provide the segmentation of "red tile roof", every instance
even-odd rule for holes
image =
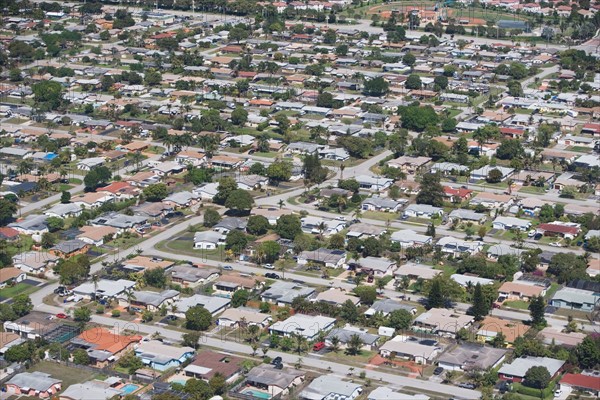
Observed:
[[[579,233],[580,229],[576,227],[547,223],[542,223],[544,224],[540,224],[538,228],[542,230],[555,233],[568,234],[576,235]]]
[[[561,384],[566,384],[571,386],[575,386],[581,388],[591,389],[596,391],[600,391],[600,377],[591,376],[587,375],[567,373],[563,377],[560,381]]]
[[[19,232],[13,228],[7,227],[1,227],[0,230],[0,237],[11,239],[16,237],[19,236]]]

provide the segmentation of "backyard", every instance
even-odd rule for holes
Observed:
[[[96,376],[93,372],[79,368],[70,367],[63,364],[47,361],[41,361],[33,366],[29,371],[30,372],[38,371],[50,374],[54,378],[62,380],[62,389],[64,390],[70,386],[77,383],[81,383],[92,379]]]

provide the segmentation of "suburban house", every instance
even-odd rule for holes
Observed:
[[[122,268],[128,271],[139,272],[145,272],[146,270],[161,269],[167,269],[175,264],[171,261],[156,257],[151,257],[139,255],[132,258],[124,260],[122,264]]]
[[[275,369],[271,366],[262,364],[251,369],[246,376],[245,384],[259,389],[266,395],[275,396],[279,395],[284,396],[288,395],[292,389],[298,386],[304,381],[305,375],[301,370],[290,369],[286,368],[282,369]]]
[[[428,157],[418,157],[406,156],[402,156],[395,159],[388,161],[387,164],[390,167],[397,168],[408,174],[414,174],[422,170],[430,163],[432,159]]]
[[[454,188],[447,186],[443,187],[444,194],[444,198],[448,201],[454,203],[460,203],[467,200],[471,198],[473,191],[468,189],[460,188]]]
[[[431,344],[423,344],[418,342],[418,340],[411,340],[404,335],[398,335],[381,345],[379,349],[379,352],[382,357],[388,358],[393,354],[395,357],[404,358],[424,365],[431,364],[437,355],[441,351],[441,347],[437,346],[437,342],[435,341]]]
[[[80,215],[83,211],[81,207],[73,203],[61,204],[63,203],[59,203],[44,212],[44,216],[60,218],[62,219],[72,217],[76,217]]]
[[[382,277],[392,275],[396,269],[397,265],[395,261],[386,258],[380,257],[374,257],[371,256],[358,259],[355,264],[351,264],[349,265],[354,266],[362,272],[375,277]]]
[[[434,269],[433,267],[421,264],[417,264],[413,262],[407,262],[399,267],[394,274],[397,280],[399,278],[407,277],[412,280],[420,279],[428,280],[432,279],[444,271]]]
[[[398,310],[404,310],[408,311],[414,315],[417,311],[417,307],[410,305],[401,303],[395,300],[391,299],[376,300],[369,309],[364,313],[367,317],[371,317],[377,313],[381,313],[384,317],[388,316],[392,312]]]
[[[498,170],[502,174],[501,181],[508,179],[513,174],[515,170],[513,168],[509,168],[500,166],[493,166],[487,165],[481,168],[471,171],[470,178],[473,181],[478,181],[487,179],[491,170]]]
[[[159,371],[164,371],[170,368],[175,368],[179,367],[187,360],[193,357],[194,353],[194,349],[190,347],[179,347],[163,344],[162,342],[155,340],[150,340],[139,344],[135,350],[135,355],[141,359],[144,364]]]
[[[430,236],[424,235],[408,229],[399,230],[392,233],[390,239],[392,241],[400,244],[402,248],[411,247],[416,247],[431,244],[433,238]]]
[[[62,388],[62,381],[58,379],[52,378],[50,374],[45,373],[38,371],[33,372],[22,372],[17,374],[5,383],[6,393],[10,396],[14,395],[21,396],[25,396],[43,398],[53,398]]]
[[[214,316],[224,311],[230,304],[230,300],[227,298],[215,296],[208,296],[200,294],[195,294],[189,297],[181,298],[174,303],[176,307],[176,312],[170,311],[171,314],[181,318],[185,318],[185,314],[188,309],[195,306],[201,306],[206,309]]]
[[[383,191],[387,189],[395,182],[391,179],[386,178],[377,176],[360,175],[355,177],[356,180],[359,184],[361,189],[374,192],[378,192]]]
[[[275,334],[283,336],[290,336],[293,334],[297,334],[304,337],[308,340],[311,341],[318,337],[319,332],[326,332],[333,328],[336,320],[333,318],[322,316],[312,316],[301,314],[295,314],[283,321],[278,321],[269,327],[269,331],[271,334]]]
[[[503,216],[499,216],[494,219],[492,225],[494,229],[503,230],[510,230],[517,229],[521,231],[527,231],[531,226],[531,221],[519,218],[513,217]]]
[[[560,388],[568,387],[573,389],[579,391],[585,392],[597,397],[600,395],[600,377],[595,372],[589,373],[583,372],[585,373],[574,374],[576,373],[567,373],[561,378],[560,383]]]
[[[74,288],[73,289],[74,294],[79,295],[91,300],[95,298],[106,299],[108,300],[116,298],[133,289],[137,282],[121,279],[115,281],[103,279],[101,279],[95,283],[88,281]]]
[[[341,232],[346,226],[346,222],[338,220],[325,219],[318,217],[308,216],[301,218],[301,225],[302,229],[305,233],[309,233],[319,235],[329,236]]]
[[[483,248],[483,242],[477,241],[468,241],[457,238],[450,236],[443,236],[436,244],[436,246],[439,246],[443,254],[450,254],[456,257],[466,254],[473,255],[480,252]]]
[[[60,400],[107,400],[124,395],[124,391],[121,388],[126,386],[122,384],[121,378],[115,377],[110,377],[104,380],[92,380],[81,383],[72,384],[64,391],[60,395]]]
[[[455,209],[450,212],[449,216],[450,222],[459,222],[457,223],[463,222],[467,223],[469,222],[480,225],[484,224],[488,220],[488,215],[483,213],[479,213],[472,210],[462,209]]]
[[[299,254],[297,261],[299,265],[306,265],[310,263],[319,265],[330,268],[337,268],[345,266],[346,256],[346,252],[343,250],[321,248],[311,251],[304,251]]]
[[[39,236],[39,240],[38,238],[37,241],[41,240],[41,236],[45,233],[49,232],[48,227],[46,221],[48,217],[44,215],[38,215],[32,214],[24,218],[12,223],[8,224],[8,227],[12,228],[18,231],[20,234],[32,236]]]
[[[316,378],[299,393],[299,399],[312,400],[326,400],[330,399],[345,400],[353,400],[361,394],[363,390],[359,384],[342,380],[342,379],[334,375],[321,375]]]
[[[220,245],[225,243],[223,236],[221,233],[213,231],[202,231],[200,232],[196,232],[194,236],[194,249],[209,250],[215,250]]]
[[[361,338],[363,344],[361,348],[366,351],[371,351],[376,349],[378,344],[379,336],[374,334],[369,333],[365,330],[355,327],[347,326],[343,328],[336,328],[331,330],[325,339],[325,344],[329,347],[333,346],[332,340],[335,336],[339,341],[339,347],[342,349],[346,349],[353,335],[355,335]]]
[[[356,223],[358,224],[353,224],[348,227],[346,235],[347,239],[352,238],[365,239],[368,237],[372,237],[377,238],[387,231],[382,227],[378,227],[370,224],[360,223]]]
[[[542,207],[547,202],[537,198],[533,198],[527,197],[520,200],[518,204],[520,208],[526,216],[533,217],[539,214]]]
[[[469,201],[469,205],[475,206],[480,205],[484,207],[489,209],[493,209],[506,208],[512,204],[513,200],[510,195],[501,194],[497,194],[489,192],[480,192]]]
[[[540,331],[538,337],[544,344],[548,345],[555,344],[566,348],[571,349],[575,347],[584,340],[587,335],[585,332],[562,332],[561,328],[546,327]]]
[[[218,326],[235,327],[240,327],[240,325],[245,325],[249,326],[256,325],[262,328],[266,328],[272,320],[271,314],[262,313],[254,309],[248,308],[240,307],[238,308],[228,308],[217,318],[216,322]]]
[[[103,246],[105,239],[113,239],[117,233],[119,229],[113,227],[105,226],[89,226],[87,225],[79,228],[80,234],[75,237],[80,240],[93,246]]]
[[[94,226],[108,226],[112,227],[117,228],[119,233],[121,233],[133,229],[133,228],[147,223],[148,218],[142,216],[134,215],[128,215],[120,213],[114,212],[110,212],[102,215],[91,221],[90,220],[90,224]]]
[[[450,278],[461,286],[463,287],[476,286],[478,283],[482,286],[495,284],[493,279],[482,278],[477,276],[473,276],[468,274],[452,274]]]
[[[0,269],[0,289],[4,289],[7,286],[15,284],[24,281],[27,277],[26,273],[22,270],[14,267],[8,267]]]
[[[329,288],[329,289],[319,293],[314,299],[314,301],[319,302],[325,302],[337,306],[341,306],[348,301],[352,302],[356,306],[360,303],[360,299],[356,296],[349,294],[344,290],[339,288]]]
[[[10,347],[24,343],[25,339],[21,338],[21,336],[15,333],[11,332],[0,332],[0,355],[4,355],[5,353]]]
[[[554,307],[561,308],[579,310],[587,312],[593,311],[600,300],[600,292],[570,287],[565,287],[558,290],[549,302],[550,305]]]
[[[410,217],[423,218],[430,219],[436,217],[441,217],[444,213],[443,208],[437,207],[432,206],[427,204],[412,204],[408,206],[404,211],[404,215]]]
[[[529,300],[533,297],[542,295],[543,296],[546,292],[546,288],[543,286],[539,286],[534,284],[515,282],[504,282],[498,290],[499,297],[504,298],[507,300]]]
[[[546,367],[552,379],[559,373],[566,361],[545,357],[540,357],[528,356],[524,357],[518,358],[509,363],[504,364],[498,371],[498,375],[500,379],[513,382],[523,382],[526,372],[532,367],[541,365]]]
[[[264,286],[264,278],[258,277],[245,276],[244,274],[222,274],[213,284],[214,295],[224,297],[230,298],[236,291],[241,290],[254,291]]]
[[[473,317],[456,313],[452,310],[437,308],[433,308],[418,316],[413,323],[413,330],[420,332],[425,332],[454,338],[460,329],[469,327],[473,321]]]
[[[495,337],[501,333],[505,338],[505,344],[512,344],[519,337],[523,336],[530,328],[529,326],[517,321],[509,321],[499,318],[491,316],[486,316],[483,321],[481,321],[479,329],[477,332],[477,339],[482,342],[488,342],[493,341]]]
[[[288,281],[277,281],[271,285],[268,289],[261,294],[261,301],[264,301],[277,304],[283,306],[292,304],[293,300],[297,297],[302,297],[308,299],[312,298],[315,292],[314,288]]]
[[[219,277],[219,269],[206,266],[208,267],[196,267],[188,265],[176,265],[169,268],[167,272],[173,282],[181,284],[184,287],[196,287],[200,285],[216,279]]]
[[[71,343],[74,347],[86,350],[87,353],[94,366],[103,368],[111,362],[116,360],[133,348],[135,344],[141,341],[142,337],[138,335],[128,336],[116,334],[105,328],[99,327],[94,327],[83,332],[79,335],[71,340]]]
[[[134,296],[129,299],[126,293],[122,294],[119,298],[119,304],[123,306],[131,306],[140,308],[155,312],[159,310],[163,307],[168,307],[175,303],[179,298],[180,292],[176,290],[166,289],[161,292],[145,291],[133,291],[130,293]]]
[[[406,200],[394,200],[390,198],[385,198],[377,196],[373,196],[364,200],[361,205],[361,209],[364,211],[396,212],[408,201]]]
[[[242,366],[243,359],[229,354],[225,354],[209,350],[203,350],[197,354],[193,361],[184,368],[183,372],[185,376],[203,380],[207,382],[216,375],[219,374],[225,379],[226,383],[230,384],[236,381],[241,375],[243,369]]]
[[[581,231],[580,224],[572,223],[566,223],[559,221],[549,223],[542,223],[536,228],[536,232],[544,235],[545,236],[560,237],[568,239],[573,239],[577,237]]]
[[[490,368],[495,368],[505,360],[507,350],[503,349],[477,345],[468,343],[463,343],[443,353],[438,359],[438,365],[446,370],[455,371],[468,371],[487,370]]]
[[[77,255],[84,254],[90,249],[91,245],[79,239],[74,239],[61,242],[49,249],[49,252],[54,255],[61,258],[69,258]]]

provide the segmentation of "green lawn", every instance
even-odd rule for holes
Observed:
[[[366,211],[362,214],[364,218],[368,219],[372,219],[386,221],[391,221],[389,222],[395,221],[399,218],[400,214],[400,213],[381,212],[379,211]]]
[[[529,302],[524,301],[520,300],[515,300],[511,301],[507,301],[503,303],[504,306],[523,310],[527,310],[529,305]]]
[[[30,370],[30,372],[38,371],[50,374],[53,378],[62,379],[62,388],[63,390],[76,383],[84,382],[93,379],[96,375],[92,372],[77,368],[69,367],[65,365],[56,363],[55,362],[41,361],[33,366]]]
[[[13,298],[20,294],[24,294],[29,295],[33,293],[39,289],[39,287],[30,285],[23,283],[19,283],[15,285],[1,290],[0,291],[0,297],[5,298]]]
[[[540,194],[544,194],[545,193],[545,189],[541,187],[531,186],[521,186],[518,191],[518,193]]]

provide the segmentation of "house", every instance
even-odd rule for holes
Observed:
[[[452,310],[437,308],[433,308],[418,316],[413,323],[413,330],[423,332],[445,336],[454,338],[459,330],[470,326],[473,321],[473,317],[456,313]]]
[[[490,316],[486,316],[483,321],[481,321],[477,334],[477,339],[482,342],[492,342],[500,333],[504,336],[506,344],[512,344],[517,338],[526,334],[530,327],[518,321],[508,321],[501,318]]]
[[[87,299],[100,298],[107,299],[107,300],[116,298],[133,288],[137,284],[134,281],[122,279],[116,280],[112,280],[100,279],[97,283],[90,282],[86,282],[74,288],[73,289],[74,294],[82,296]]]
[[[238,307],[240,308],[230,308],[224,311],[218,318],[216,322],[217,326],[234,327],[240,327],[240,325],[245,325],[249,326],[256,325],[262,328],[266,328],[272,320],[271,314],[262,313],[250,308]]]
[[[167,345],[157,340],[149,340],[151,341],[141,342],[135,350],[135,355],[140,358],[143,364],[159,371],[164,371],[170,368],[175,368],[179,367],[187,360],[193,357],[194,353],[194,349],[190,347],[178,347],[170,345]]]
[[[271,208],[264,208],[258,207],[252,209],[250,213],[251,216],[259,216],[259,215],[264,217],[268,220],[269,224],[274,225],[276,224],[278,219],[283,215],[288,215],[292,213],[289,209],[281,208],[269,207]]]
[[[389,358],[392,354],[396,357],[403,358],[413,361],[420,364],[431,364],[437,355],[441,351],[441,347],[437,345],[437,341],[433,340],[426,344],[420,343],[416,338],[408,338],[404,335],[398,335],[381,345],[379,349],[379,353],[383,357]]]
[[[211,229],[223,235],[227,235],[230,232],[234,230],[245,231],[248,221],[248,220],[244,218],[234,217],[225,217],[215,225]]]
[[[395,273],[396,279],[404,277],[407,277],[412,280],[421,279],[428,280],[432,279],[438,275],[443,272],[441,270],[437,270],[430,266],[409,262],[402,265],[397,269]]]
[[[478,283],[482,286],[494,284],[495,281],[492,279],[483,278],[476,276],[457,274],[452,274],[450,278],[461,286],[463,287],[476,286]]]
[[[45,339],[54,337],[54,340],[65,341],[77,334],[77,328],[67,326],[61,321],[56,321],[53,315],[47,313],[35,311],[31,311],[30,313],[13,321],[5,321],[3,325],[4,332],[14,333],[25,339],[32,339],[41,338]],[[59,337],[53,336],[58,332],[62,335]]]
[[[24,343],[25,340],[19,335],[15,333],[11,332],[0,332],[0,355],[4,355],[5,353],[10,347]]]
[[[190,207],[197,204],[200,197],[201,196],[193,192],[185,191],[177,191],[179,192],[172,193],[162,200],[162,203],[169,208],[173,209],[184,208]]]
[[[532,297],[537,296],[543,295],[546,293],[546,289],[544,286],[540,286],[532,284],[515,282],[506,282],[498,289],[499,297],[504,298],[508,300],[524,300],[529,301]]]
[[[42,215],[37,215],[33,214],[28,216],[21,220],[8,224],[8,227],[12,228],[16,230],[21,234],[32,236],[39,236],[41,241],[42,234],[49,232],[48,227],[46,221],[48,216]]]
[[[449,217],[450,221],[454,223],[455,221],[459,223],[464,222],[469,223],[469,222],[480,225],[484,224],[487,220],[488,216],[483,213],[479,213],[472,210],[462,209],[455,209],[450,212]]]
[[[421,246],[427,245],[432,243],[432,237],[427,235],[419,234],[413,230],[406,229],[393,232],[390,238],[392,242],[395,242],[400,244],[402,248]]]
[[[501,364],[505,359],[507,350],[500,348],[495,348],[467,343],[462,343],[452,349],[445,352],[438,358],[438,365],[446,370],[455,371],[481,371],[495,368]]]
[[[387,162],[388,167],[397,168],[408,174],[414,174],[419,171],[422,171],[426,165],[430,163],[432,159],[428,157],[419,157],[403,156],[393,159]]]
[[[178,163],[169,161],[167,162],[161,162],[157,164],[152,168],[152,172],[156,175],[160,177],[165,177],[169,175],[176,174],[182,172],[186,167]]]
[[[321,265],[328,268],[337,268],[345,266],[346,256],[346,252],[343,250],[328,249],[324,248],[320,248],[312,251],[304,251],[299,254],[297,259],[298,265],[306,265],[310,263]]]
[[[345,290],[338,288],[329,288],[329,289],[318,294],[312,301],[319,302],[325,302],[333,305],[340,306],[349,301],[356,306],[360,303],[360,299],[356,296],[348,294]]]
[[[542,207],[546,202],[540,199],[531,197],[525,197],[524,199],[520,200],[518,205],[525,215],[531,217],[538,215]]]
[[[29,251],[22,253],[16,254],[12,259],[14,267],[15,267],[27,273],[37,274],[42,273],[54,266],[59,259],[60,258],[48,252],[38,251]]]
[[[421,394],[416,394],[412,395],[398,392],[391,388],[385,386],[381,386],[376,388],[368,394],[367,400],[428,400],[431,398],[427,395]]]
[[[209,350],[204,350],[197,354],[193,361],[184,368],[183,372],[185,376],[203,380],[207,382],[217,374],[221,375],[225,380],[226,383],[230,384],[236,381],[241,375],[243,369],[242,366],[243,358],[237,357],[230,354],[225,354]]]
[[[96,192],[103,193],[108,195],[112,195],[115,201],[119,202],[129,200],[135,198],[140,193],[140,189],[132,185],[128,182],[124,181],[118,181],[110,184],[104,187],[96,189]]]
[[[269,180],[267,177],[262,176],[253,174],[247,175],[236,175],[236,182],[239,188],[248,191],[257,190],[261,188],[265,188],[268,184]]]
[[[93,157],[91,158],[83,159],[77,163],[77,168],[80,170],[86,171],[90,171],[91,169],[96,167],[103,166],[106,161],[107,160],[103,157]]]
[[[444,213],[443,208],[437,207],[432,206],[427,204],[412,204],[408,206],[404,211],[404,215],[410,217],[423,218],[430,219],[436,217],[441,217]]]
[[[69,258],[81,254],[85,254],[91,248],[90,244],[78,239],[74,239],[61,242],[54,246],[49,250],[50,253],[61,258]]]
[[[471,198],[473,191],[468,189],[460,188],[453,188],[449,186],[443,186],[444,198],[448,201],[454,203],[460,203],[467,200]]]
[[[33,372],[23,372],[14,376],[5,383],[6,392],[8,396],[16,395],[43,398],[53,398],[62,388],[62,381],[58,379],[52,378],[50,374],[45,373],[38,371]]]
[[[71,340],[71,345],[76,348],[83,349],[86,351],[94,366],[103,368],[111,362],[116,360],[133,348],[135,344],[142,340],[142,336],[136,335],[129,336],[116,334],[103,327],[94,327],[83,332],[79,335]]]
[[[175,303],[179,299],[180,291],[167,289],[160,292],[146,291],[132,291],[131,293],[133,296],[130,300],[127,295],[123,294],[118,298],[120,306],[133,306],[153,312],[159,311],[163,307],[168,307]]]
[[[201,306],[206,309],[214,316],[224,311],[230,304],[230,299],[216,296],[209,296],[198,294],[177,300],[174,304],[176,305],[176,312],[171,313],[181,318],[185,318],[185,314],[188,309],[195,306]]]
[[[218,232],[212,231],[202,231],[200,232],[196,232],[194,236],[194,249],[211,250],[216,249],[219,245],[224,243],[223,235]]]
[[[408,311],[414,315],[417,311],[416,307],[411,305],[400,303],[392,299],[384,299],[375,301],[371,307],[367,310],[366,310],[364,314],[369,317],[374,315],[377,313],[381,313],[384,317],[388,316],[392,312],[398,310],[404,310]]]
[[[519,218],[503,216],[499,216],[494,219],[492,225],[494,229],[503,230],[512,230],[517,229],[521,231],[527,231],[531,226],[531,221]]]
[[[562,332],[562,328],[546,327],[538,334],[538,337],[544,344],[549,345],[554,344],[570,349],[574,348],[580,343],[584,340],[587,335],[585,332]]]
[[[93,380],[81,383],[78,383],[71,385],[64,391],[60,395],[60,400],[107,400],[124,395],[124,391],[115,387],[121,384],[121,378],[110,377],[103,381],[97,380]]]
[[[401,206],[407,202],[407,200],[395,200],[388,198],[383,198],[378,196],[374,196],[366,199],[362,203],[360,208],[364,211],[374,211],[393,212],[397,212],[401,207]]]
[[[130,271],[135,272],[143,272],[147,270],[158,269],[167,269],[175,264],[171,261],[156,257],[151,257],[138,255],[132,258],[124,260],[120,266],[128,272]]]
[[[500,379],[512,382],[523,382],[526,372],[532,367],[541,365],[546,367],[552,379],[557,375],[564,365],[565,361],[546,357],[540,357],[529,356],[518,358],[509,363],[504,364],[498,371],[498,376]]]
[[[301,219],[301,224],[302,230],[306,233],[316,234],[325,236],[329,236],[340,232],[346,227],[346,223],[344,221],[336,220],[325,219],[318,217],[307,216],[302,218]]]
[[[193,288],[219,278],[219,269],[208,267],[196,267],[188,265],[176,265],[168,269],[168,274],[173,282],[181,284],[184,287],[189,287]]]
[[[206,161],[206,157],[204,153],[198,151],[192,150],[184,150],[180,152],[175,156],[175,161],[183,165],[191,165],[197,167],[203,165]]]
[[[12,285],[24,281],[27,277],[26,273],[20,269],[13,267],[8,267],[0,269],[0,289],[2,289],[9,285]]]
[[[93,246],[102,246],[107,238],[108,239],[112,240],[118,232],[118,229],[113,227],[107,226],[85,226],[79,228],[80,234],[75,237],[83,242]]]
[[[487,165],[481,168],[471,171],[470,178],[472,181],[476,181],[485,180],[488,178],[490,171],[494,170],[498,170],[502,174],[501,181],[504,181],[510,177],[516,171],[512,168],[510,168],[499,166],[493,166]]]
[[[269,395],[272,397],[280,395],[280,397],[287,396],[293,388],[297,387],[304,381],[305,375],[301,370],[294,370],[286,368],[280,369],[276,369],[271,366],[262,364],[251,369],[246,376],[245,385],[260,389],[263,396]]]
[[[377,348],[377,343],[379,339],[378,335],[368,333],[365,329],[348,326],[345,327],[332,329],[326,337],[325,342],[328,347],[333,347],[332,339],[335,337],[339,340],[340,349],[346,349],[352,337],[356,335],[361,338],[363,344],[361,349],[367,351],[371,351]]]
[[[354,237],[360,239],[364,239],[367,237],[372,237],[377,238],[387,231],[385,228],[376,226],[370,224],[362,223],[357,223],[349,226],[346,234],[347,239]]]
[[[19,231],[13,228],[7,227],[0,227],[0,240],[6,240],[7,242],[11,242],[19,238]]]
[[[489,209],[493,209],[506,208],[512,204],[512,197],[509,195],[497,194],[489,192],[480,192],[474,197],[470,200],[469,204],[473,206],[481,205],[482,206]]]
[[[600,292],[570,287],[565,287],[558,290],[548,304],[554,307],[584,311],[585,312],[589,312],[593,311],[600,300]]]
[[[128,215],[115,212],[109,212],[102,215],[90,221],[90,224],[94,226],[108,226],[112,227],[117,228],[119,233],[124,232],[140,225],[146,224],[148,220],[146,217],[134,215]]]
[[[386,178],[377,176],[363,175],[359,175],[354,178],[358,182],[361,189],[369,191],[378,192],[383,191],[387,189],[393,184],[393,180]]]
[[[261,301],[272,303],[282,306],[291,305],[293,301],[296,297],[302,297],[308,299],[312,298],[315,294],[315,290],[314,288],[288,281],[277,281],[271,285],[268,289],[261,294]]]
[[[245,274],[224,274],[216,280],[213,284],[214,295],[229,298],[233,296],[233,294],[239,290],[246,290],[250,292],[262,288],[264,285],[264,278],[260,277],[255,277]]]
[[[396,262],[386,258],[380,257],[370,257],[360,258],[354,265],[358,267],[360,271],[374,277],[380,277],[392,275],[395,270],[397,266]]]
[[[344,400],[353,400],[361,394],[363,390],[361,385],[352,382],[344,381],[340,378],[334,375],[321,375],[316,378],[299,393],[299,399],[312,400],[327,400],[331,399]]]
[[[436,246],[440,247],[442,252],[446,254],[450,254],[456,257],[466,254],[473,255],[480,252],[483,248],[483,242],[477,241],[467,241],[449,236],[444,236],[437,242]]]
[[[312,316],[301,314],[295,314],[283,321],[278,321],[269,327],[269,331],[271,334],[275,334],[283,336],[291,336],[292,334],[296,334],[302,336],[308,340],[311,341],[318,337],[319,332],[326,332],[333,328],[336,320],[333,318],[322,316]]]
[[[439,173],[443,175],[456,175],[463,174],[469,171],[469,167],[458,164],[446,162],[440,162],[432,165],[430,169],[430,173]]]
[[[561,378],[560,383],[560,388],[567,387],[580,391],[588,393],[596,397],[600,395],[600,378],[597,373],[592,372],[591,374],[585,372],[577,374],[573,373],[567,373]]]
[[[556,221],[551,223],[542,223],[536,228],[536,232],[544,235],[545,236],[560,237],[569,239],[573,239],[577,237],[581,231],[580,224],[572,223],[565,223],[560,221]]]
[[[63,203],[59,203],[44,212],[44,215],[51,217],[55,217],[63,219],[70,217],[75,217],[79,216],[82,212],[81,207],[73,203],[61,204]]]

